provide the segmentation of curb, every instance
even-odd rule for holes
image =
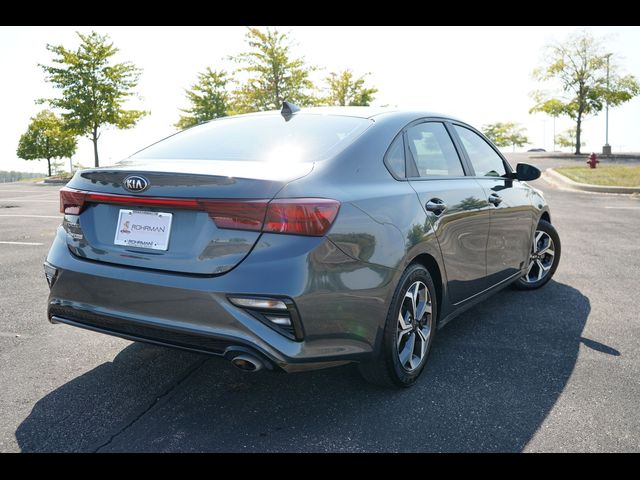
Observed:
[[[590,155],[588,154],[581,154],[577,155],[573,154],[569,154],[537,153],[532,152],[527,156],[531,159],[545,159],[568,160],[588,160]],[[632,163],[640,161],[640,154],[634,154],[617,154],[607,155],[597,154],[598,159],[607,163],[611,162],[616,163]]]
[[[543,174],[543,177],[559,182],[572,189],[577,190],[590,192],[607,193],[629,194],[640,193],[640,186],[636,187],[609,186],[586,184],[576,182],[565,176],[557,172],[551,168],[547,168]]]
[[[38,183],[37,181],[37,183],[45,185],[61,184],[63,185],[67,184],[70,180],[70,179],[63,180],[53,179],[55,180],[46,179]]]

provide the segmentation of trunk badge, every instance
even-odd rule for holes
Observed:
[[[125,177],[121,185],[128,191],[137,193],[142,192],[148,189],[150,185],[149,181],[145,178],[141,176],[135,175],[130,175]]]

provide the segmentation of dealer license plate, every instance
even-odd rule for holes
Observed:
[[[140,211],[121,209],[119,213],[114,243],[119,245],[167,251],[170,236],[172,217],[171,213],[145,211]]]

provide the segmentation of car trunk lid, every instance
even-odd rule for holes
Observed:
[[[124,162],[114,167],[85,170],[78,172],[67,186],[66,197],[83,205],[76,210],[67,207],[64,223],[69,249],[80,257],[95,261],[189,274],[222,274],[236,266],[251,250],[261,234],[254,221],[266,208],[266,204],[289,182],[311,172],[313,163],[298,163],[284,168],[274,168],[263,162],[158,160],[141,162]]]

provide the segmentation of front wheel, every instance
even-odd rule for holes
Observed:
[[[407,269],[402,276],[393,297],[386,321],[381,348],[373,360],[359,365],[360,372],[367,381],[384,386],[407,387],[413,385],[426,365],[436,329],[437,307],[434,284],[429,273],[422,265],[414,264]]]
[[[554,274],[559,263],[561,251],[561,245],[559,236],[555,228],[548,222],[544,220],[540,220],[535,232],[526,273],[517,281],[513,284],[515,288],[522,290],[530,290],[540,288],[550,281]]]

